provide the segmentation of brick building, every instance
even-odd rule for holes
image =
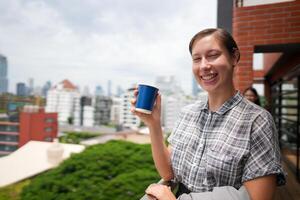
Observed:
[[[239,0],[234,2],[233,8],[232,29],[233,35],[237,42],[241,52],[241,59],[236,69],[235,78],[235,83],[238,89],[242,91],[253,84],[260,84],[263,86],[265,95],[267,100],[267,107],[273,114],[279,133],[279,139],[283,154],[283,158],[296,174],[300,180],[300,161],[299,157],[300,145],[300,68],[300,1],[274,1],[264,5],[260,5],[264,2],[254,1],[243,1]],[[261,64],[260,69],[254,69],[255,55],[261,54]]]
[[[0,121],[0,156],[6,155],[16,150],[31,140],[44,141],[52,141],[56,137],[58,132],[57,113],[45,113],[44,109],[40,108],[36,106],[25,106],[19,117],[20,121],[18,122],[6,122]]]

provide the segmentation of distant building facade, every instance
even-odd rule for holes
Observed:
[[[18,149],[19,143],[19,123],[17,122],[6,122],[0,121],[0,157],[3,156],[7,155],[14,151]]]
[[[179,86],[179,85],[174,76],[159,76],[156,78],[155,85],[158,89],[159,87],[159,92],[164,95],[168,95],[177,93],[182,92],[182,90]]]
[[[57,137],[58,129],[57,117],[57,113],[45,113],[44,109],[37,106],[24,106],[23,111],[20,113],[19,122],[7,122],[0,121],[0,156],[4,156],[9,154],[25,144],[30,140],[45,141],[51,141]]]
[[[120,123],[120,117],[121,105],[122,99],[119,97],[113,97],[112,99],[111,114],[110,121],[114,124],[119,125]],[[121,93],[120,96],[122,95]]]
[[[94,110],[94,117],[95,121],[94,124],[97,125],[109,124],[110,123],[111,115],[112,102],[112,98],[111,97],[103,96],[97,96],[95,97]]]
[[[169,132],[174,128],[175,123],[179,116],[179,114],[182,108],[187,105],[193,103],[196,99],[193,97],[183,95],[173,94],[174,95],[165,96],[163,99],[163,116],[163,120],[162,122],[166,131]]]
[[[71,121],[73,120],[75,107],[80,103],[80,94],[77,88],[68,80],[64,80],[50,89],[47,94],[46,107],[46,112],[57,112],[58,114],[58,120],[60,124],[67,124]]]
[[[7,72],[8,68],[7,63],[7,58],[4,56],[0,54],[0,94],[3,93],[9,92],[8,91],[8,83]]]
[[[121,97],[120,122],[124,127],[132,128],[133,129],[137,129],[140,125],[141,122],[139,118],[131,113],[130,108],[131,108],[131,104],[130,102],[133,97],[133,92],[134,88],[131,88],[121,95]]]
[[[93,105],[93,97],[83,96],[78,100],[81,102],[77,103],[77,102],[75,103],[74,118],[74,125],[81,126],[90,127],[94,126],[94,111],[95,109]]]
[[[16,95],[19,96],[27,96],[27,91],[26,84],[24,83],[17,83],[17,85],[16,90],[17,88]]]

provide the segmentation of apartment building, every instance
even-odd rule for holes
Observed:
[[[0,121],[0,156],[4,156],[9,154],[25,144],[30,140],[45,141],[51,141],[57,136],[58,130],[57,117],[57,113],[45,113],[44,109],[37,106],[24,106],[23,110],[19,113],[19,122]]]
[[[61,124],[68,124],[69,121],[74,118],[74,112],[75,108],[80,102],[80,94],[76,86],[68,80],[63,80],[63,81],[59,83],[50,89],[47,94],[46,107],[46,112],[57,112],[58,114],[58,122]]]

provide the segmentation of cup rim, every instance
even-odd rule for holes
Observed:
[[[138,88],[140,86],[145,86],[153,88],[157,90],[160,90],[156,87],[151,85],[145,84],[138,84]]]

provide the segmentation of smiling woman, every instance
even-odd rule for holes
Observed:
[[[182,194],[190,194],[192,198],[194,193],[205,194],[209,192],[214,193],[213,199],[223,199],[227,196],[235,193],[237,198],[241,192],[253,200],[271,200],[275,194],[276,184],[280,185],[285,183],[284,173],[281,165],[276,128],[271,115],[265,110],[251,103],[243,97],[241,93],[235,89],[233,78],[234,70],[240,58],[240,53],[235,41],[229,33],[222,29],[205,29],[194,36],[191,41],[189,47],[193,62],[192,70],[195,77],[200,86],[208,92],[208,102],[199,101],[183,109],[173,131],[168,139],[169,144],[167,148],[163,142],[160,118],[161,106],[161,95],[157,96],[156,104],[151,115],[142,114],[134,111],[136,99],[132,100],[132,110],[149,127],[152,147],[152,152],[156,167],[163,180],[173,180],[179,183],[178,196]],[[146,192],[160,200],[165,199],[172,200],[176,198],[166,187],[158,187],[154,185],[149,187]],[[137,90],[133,93],[137,96]],[[179,199],[186,199],[181,196]]]

